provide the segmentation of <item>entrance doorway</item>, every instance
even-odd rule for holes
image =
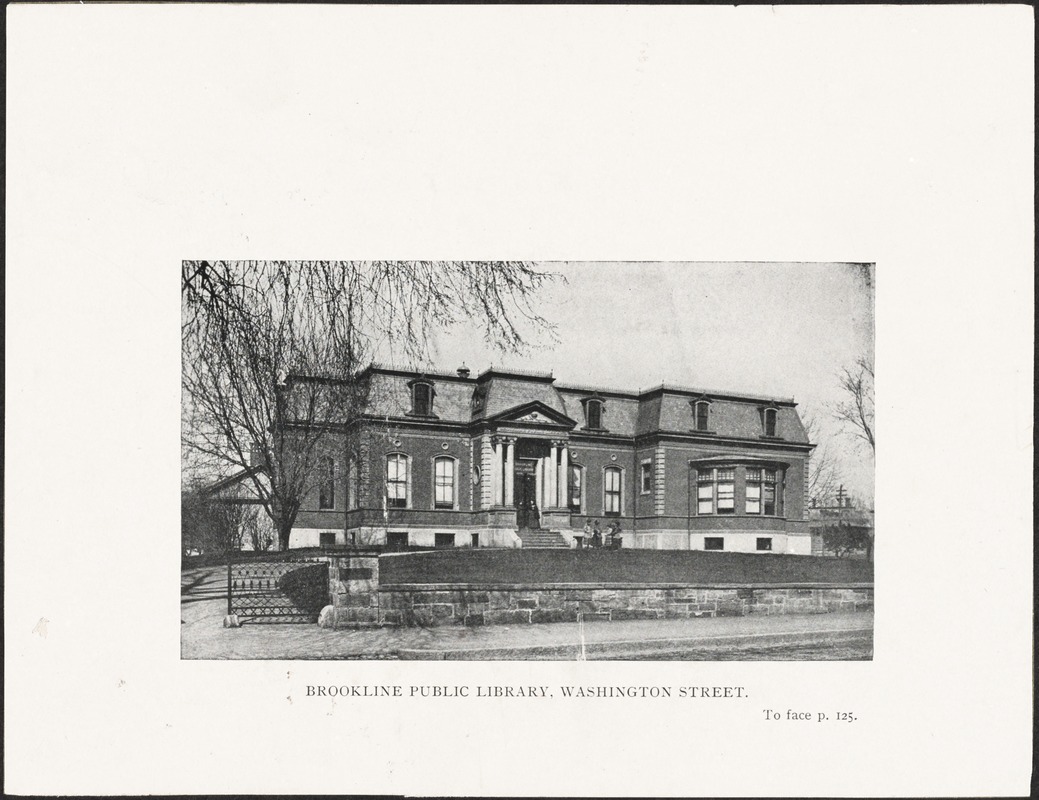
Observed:
[[[517,523],[520,528],[533,529],[540,529],[540,514],[537,506],[536,489],[536,479],[534,462],[519,461],[516,466],[514,488],[515,486],[515,506],[517,510]]]

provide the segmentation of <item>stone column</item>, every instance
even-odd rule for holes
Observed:
[[[505,469],[505,491],[504,506],[511,507],[514,503],[514,478],[515,464],[514,455],[515,439],[508,439],[506,444]]]
[[[535,502],[539,509],[543,509],[544,505],[542,488],[544,469],[543,464],[544,458],[539,458],[535,465]]]
[[[500,439],[495,437],[492,441],[494,452],[492,475],[493,490],[492,507],[501,505],[503,480],[502,471],[502,443]]]
[[[560,479],[559,481],[558,504],[560,508],[568,508],[569,500],[568,494],[569,490],[569,456],[568,449],[565,442],[563,442],[561,452]]]
[[[546,490],[548,502],[547,505],[554,508],[558,505],[558,485],[557,476],[558,454],[558,445],[555,441],[551,443],[546,486]]]

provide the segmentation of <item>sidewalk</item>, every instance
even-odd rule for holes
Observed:
[[[768,660],[785,657],[823,659],[868,658],[872,651],[873,614],[868,612],[774,617],[738,617],[488,626],[484,627],[384,628],[354,630],[326,630],[314,625],[247,624],[235,630],[221,627],[227,604],[220,587],[225,575],[218,567],[185,573],[182,590],[182,657],[188,659],[390,659],[547,660],[608,659]]]

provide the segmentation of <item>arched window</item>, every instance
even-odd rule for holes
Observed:
[[[332,457],[326,456],[320,459],[319,464],[320,475],[319,498],[319,510],[335,509],[335,461]]]
[[[434,509],[451,509],[455,508],[456,486],[456,463],[454,457],[444,456],[434,458]]]
[[[581,513],[584,483],[583,478],[583,468],[579,465],[571,464],[569,468],[567,501],[569,510],[574,513]]]
[[[711,404],[709,400],[705,399],[700,399],[693,402],[694,420],[694,428],[698,431],[707,431],[709,427],[710,408]]]
[[[604,468],[603,479],[603,512],[605,516],[620,516],[621,512],[622,484],[622,468],[612,466]]]
[[[387,508],[405,508],[409,507],[410,471],[409,457],[402,454],[389,454],[387,458],[386,487]]]

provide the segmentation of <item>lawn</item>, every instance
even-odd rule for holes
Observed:
[[[827,557],[686,551],[631,550],[599,551],[497,549],[471,550],[466,549],[387,555],[380,557],[380,584],[441,583],[498,584],[549,583],[656,583],[701,584],[870,583],[873,579],[873,564],[865,561]]]

